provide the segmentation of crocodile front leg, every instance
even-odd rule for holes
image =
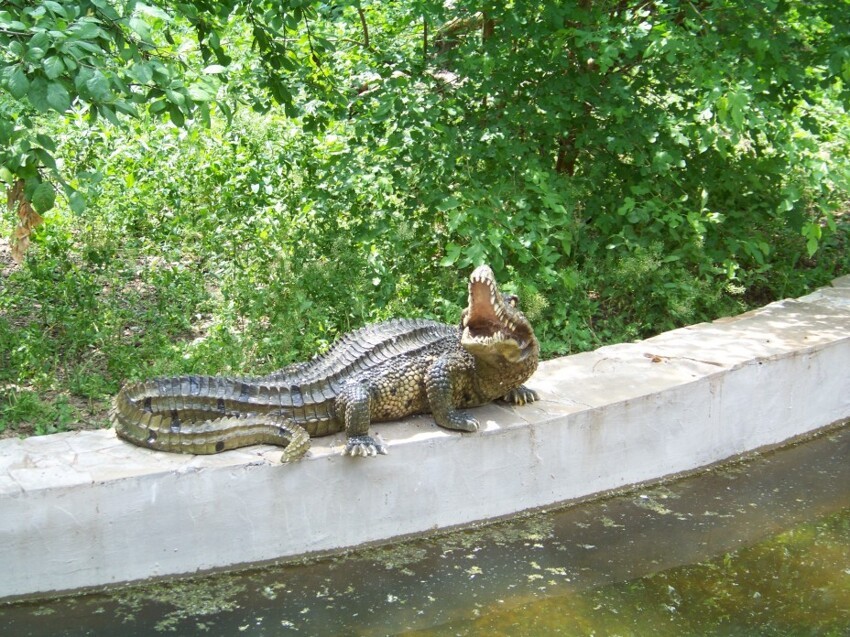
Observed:
[[[427,396],[431,412],[437,425],[448,429],[474,433],[479,427],[478,420],[468,413],[455,408],[454,399],[454,383],[452,366],[457,363],[452,358],[444,356],[437,360],[429,369],[426,375],[425,382]]]
[[[387,453],[386,446],[368,434],[371,421],[371,396],[367,388],[361,384],[351,384],[342,391],[336,401],[337,414],[341,415],[344,421],[347,440],[343,455],[356,456],[373,456]]]

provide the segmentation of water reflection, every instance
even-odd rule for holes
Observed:
[[[159,635],[172,630],[181,635],[574,635],[729,635],[850,635],[850,426],[820,438],[725,469],[599,501],[507,523],[301,565],[289,565],[241,573],[0,609],[0,626],[4,635]]]
[[[812,523],[805,523],[757,544],[697,565],[678,567],[631,581],[529,602],[510,609],[493,606],[482,609],[479,618],[433,629],[406,633],[419,636],[468,635],[671,635],[777,636],[800,635],[850,635],[850,508]]]

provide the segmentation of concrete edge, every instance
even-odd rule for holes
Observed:
[[[616,345],[544,363],[530,383],[543,396],[541,402],[519,408],[491,405],[477,411],[483,430],[471,436],[438,430],[427,416],[373,427],[390,447],[390,455],[372,459],[340,458],[341,438],[317,439],[307,459],[290,465],[279,465],[279,450],[260,446],[205,458],[148,452],[118,440],[110,429],[0,442],[0,559],[8,575],[0,581],[0,600],[276,561],[333,552],[491,520],[588,498],[694,471],[759,450],[772,448],[850,418],[850,275],[799,299],[780,301],[743,315],[679,329],[639,342]]]

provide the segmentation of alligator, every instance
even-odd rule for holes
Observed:
[[[468,302],[458,327],[424,319],[397,319],[369,325],[343,336],[324,354],[306,362],[296,363],[264,377],[234,378],[215,376],[186,376],[154,379],[124,386],[116,396],[110,416],[118,436],[134,444],[156,450],[196,454],[209,454],[256,444],[271,444],[285,447],[282,462],[298,459],[309,449],[309,438],[346,431],[345,456],[374,456],[388,452],[384,443],[369,434],[370,423],[397,420],[413,414],[431,413],[438,426],[470,433],[480,428],[475,416],[461,409],[478,406],[500,399],[519,405],[538,399],[534,391],[522,385],[537,368],[539,347],[531,325],[519,309],[517,296],[500,293],[492,270],[484,264],[470,274]]]

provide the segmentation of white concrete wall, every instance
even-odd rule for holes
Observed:
[[[469,436],[439,430],[427,416],[374,427],[389,445],[390,455],[369,459],[340,457],[341,438],[317,439],[308,458],[290,465],[278,465],[279,449],[258,447],[207,457],[180,456],[144,450],[118,440],[111,429],[0,442],[0,598],[93,586],[237,565],[341,548],[478,521],[563,502],[697,468],[782,441],[850,417],[850,277],[801,299],[780,302],[741,316],[675,330],[641,342],[613,346],[544,363],[529,384],[542,394],[542,402],[516,408],[493,405],[479,410],[484,431]]]

